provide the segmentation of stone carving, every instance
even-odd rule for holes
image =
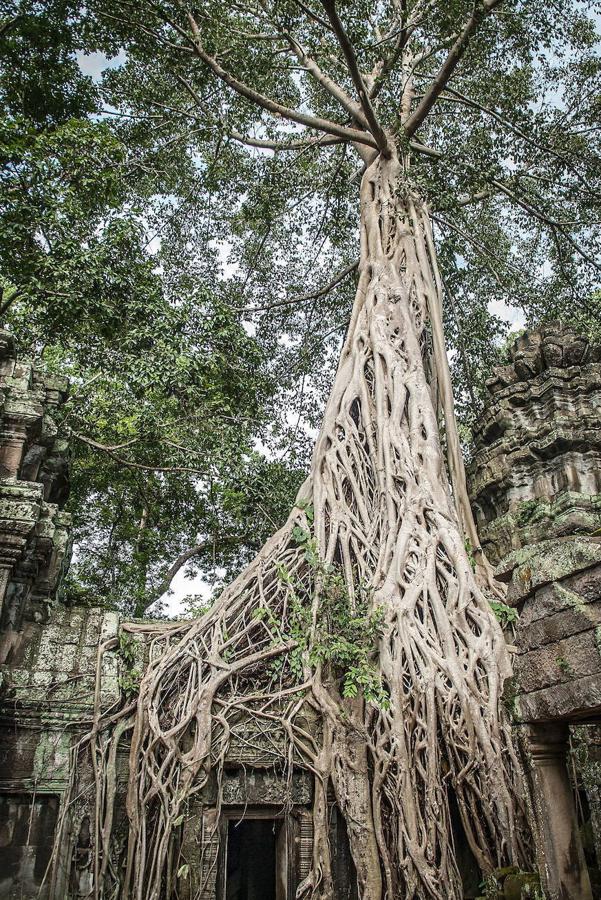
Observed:
[[[498,368],[486,384],[492,397],[475,430],[476,453],[470,469],[469,484],[473,507],[483,549],[494,563],[510,552],[548,538],[576,534],[591,534],[601,528],[601,365],[601,349],[566,327],[555,323],[521,336],[513,345],[510,365]]]
[[[26,621],[43,621],[47,619],[48,607],[54,602],[59,585],[70,558],[70,516],[61,510],[69,493],[68,462],[68,442],[57,434],[52,412],[67,398],[67,383],[65,379],[43,375],[32,363],[17,360],[12,337],[9,332],[0,331],[0,628],[4,633],[0,648],[0,662],[7,660],[17,636]]]

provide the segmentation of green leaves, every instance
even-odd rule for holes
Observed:
[[[489,601],[496,618],[504,629],[516,623],[519,618],[519,614],[517,610],[500,601]]]
[[[299,525],[295,525],[292,531],[292,537],[295,542],[300,545],[306,545],[310,538],[310,533],[300,526]]]
[[[339,683],[342,698],[351,699],[360,695],[384,709],[389,706],[389,695],[382,683],[377,667],[377,643],[382,630],[383,608],[372,609],[371,591],[359,585],[352,598],[343,574],[337,566],[325,564],[321,558],[314,540],[309,532],[297,525],[293,530],[292,539],[305,549],[304,557],[309,564],[310,582],[291,577],[285,566],[277,565],[278,576],[289,588],[289,616],[284,627],[264,607],[256,611],[255,616],[268,622],[280,641],[294,640],[297,647],[287,655],[287,664],[291,674],[298,681],[302,680],[306,666],[313,669],[318,666],[333,674]],[[283,661],[279,658],[271,664],[274,677],[281,677]],[[312,618],[312,611],[315,607],[317,618],[314,624]],[[306,512],[310,504],[297,505]]]

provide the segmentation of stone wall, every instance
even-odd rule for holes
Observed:
[[[589,723],[601,722],[601,420],[601,349],[562,325],[552,324],[521,336],[512,347],[509,365],[497,369],[488,383],[491,398],[476,430],[476,452],[470,470],[470,491],[483,549],[496,565],[496,577],[507,584],[507,602],[519,616],[508,638],[514,645],[514,676],[505,697],[521,735],[533,791],[540,866],[548,895],[555,900],[581,900],[592,897],[580,830],[593,832],[601,820],[601,779],[594,789],[599,767],[583,768]],[[601,857],[596,854],[598,838],[590,840],[588,862],[594,881],[600,877]],[[578,753],[571,753],[576,728],[579,732]]]
[[[0,698],[0,896],[2,900],[37,897],[53,850],[54,835],[62,800],[69,782],[72,746],[89,726],[95,701],[96,665],[100,646],[117,637],[119,621],[118,614],[95,609],[68,608],[58,604],[48,622],[25,622],[13,647],[10,669],[5,669],[5,681]],[[105,708],[119,700],[119,661],[116,649],[103,653],[99,702]],[[67,898],[67,888],[64,882],[53,896]],[[47,885],[38,895],[43,898],[49,895]]]

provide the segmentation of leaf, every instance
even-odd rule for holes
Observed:
[[[292,537],[297,543],[302,545],[307,543],[310,537],[309,533],[304,529],[301,526],[295,525],[292,531]]]
[[[184,864],[178,869],[177,874],[177,878],[187,878],[189,874],[189,864]]]

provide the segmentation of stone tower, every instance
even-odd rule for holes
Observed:
[[[470,492],[483,548],[496,565],[496,576],[508,586],[507,603],[519,613],[515,634],[514,680],[505,692],[526,751],[535,800],[540,869],[548,895],[555,900],[585,900],[592,896],[573,798],[579,787],[581,812],[597,834],[590,847],[589,863],[593,869],[601,867],[601,806],[601,744],[596,723],[601,723],[601,348],[557,322],[523,335],[514,344],[509,365],[497,369],[488,383],[490,399],[476,431],[476,451],[470,474]],[[579,759],[588,761],[571,786],[573,762],[567,750],[579,740]]]

